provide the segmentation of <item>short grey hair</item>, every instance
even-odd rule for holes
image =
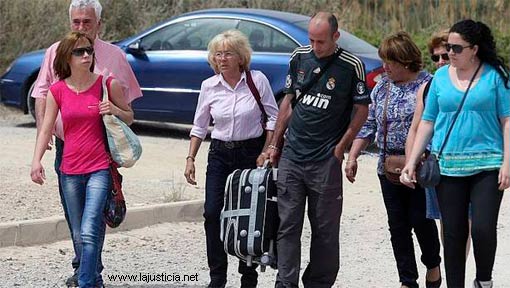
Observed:
[[[101,20],[102,7],[98,0],[72,0],[69,9],[69,16],[71,19],[71,12],[73,9],[77,9],[92,8],[95,10],[95,14],[98,22],[99,21]]]

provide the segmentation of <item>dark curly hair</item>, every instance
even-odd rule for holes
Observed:
[[[489,27],[482,22],[469,19],[465,20],[462,20],[454,24],[450,29],[449,33],[458,33],[462,38],[464,40],[472,45],[478,45],[477,57],[483,62],[485,62],[494,67],[503,79],[505,87],[508,88],[509,76],[508,68],[505,66],[504,61],[501,57],[497,55],[496,47],[496,43]]]

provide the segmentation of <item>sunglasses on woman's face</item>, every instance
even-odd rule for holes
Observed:
[[[88,55],[92,55],[94,52],[94,48],[91,46],[86,47],[76,48],[72,50],[71,54],[74,56],[80,57],[84,55],[85,53],[85,51]]]
[[[440,58],[444,60],[445,61],[449,61],[449,57],[447,53],[443,53],[445,54],[435,55],[434,54],[430,56],[432,61],[434,62],[438,62]]]
[[[459,44],[453,44],[447,43],[445,46],[446,49],[449,53],[451,49],[454,53],[458,54],[462,53],[463,49],[466,48],[470,48],[474,46],[472,45],[463,46]]]

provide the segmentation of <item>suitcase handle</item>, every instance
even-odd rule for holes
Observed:
[[[256,167],[259,169],[263,169],[270,168],[271,166],[269,159],[266,159],[261,167]]]

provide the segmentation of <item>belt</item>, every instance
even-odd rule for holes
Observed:
[[[264,138],[262,137],[257,137],[259,138],[254,138],[245,140],[237,141],[223,141],[216,139],[212,139],[211,143],[211,147],[216,148],[234,149],[243,147],[247,147],[254,148],[258,147],[262,148],[264,142]]]

